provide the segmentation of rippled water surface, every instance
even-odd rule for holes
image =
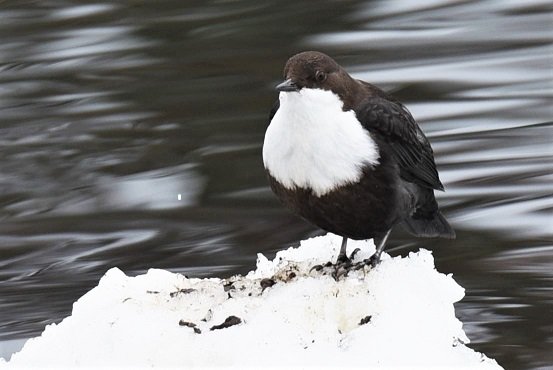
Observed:
[[[475,349],[483,351],[508,369],[538,369],[553,364],[553,131],[552,127],[553,63],[553,12],[549,1],[276,1],[147,1],[105,2],[46,0],[0,2],[0,338],[3,355],[9,355],[25,338],[39,334],[47,323],[57,322],[70,313],[72,302],[92,287],[107,269],[117,266],[129,274],[139,274],[154,266],[194,276],[226,276],[253,268],[257,252],[271,254],[319,231],[284,210],[267,187],[261,160],[261,147],[269,110],[277,94],[272,88],[281,78],[282,67],[290,54],[314,48],[331,54],[355,76],[376,84],[405,102],[432,142],[446,192],[438,194],[440,204],[458,232],[456,241],[413,239],[396,229],[388,246],[395,256],[423,247],[433,249],[439,271],[451,273],[468,291],[456,308]]]

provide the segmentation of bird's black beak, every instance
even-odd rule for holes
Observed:
[[[286,92],[299,91],[300,89],[291,79],[287,79],[287,80],[279,84],[275,87],[277,89],[275,90]]]

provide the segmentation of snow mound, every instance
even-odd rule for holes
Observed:
[[[467,347],[468,339],[455,315],[453,303],[463,298],[465,290],[449,276],[436,272],[431,252],[423,250],[403,258],[384,255],[382,263],[373,269],[367,267],[350,273],[336,280],[311,268],[337,258],[341,237],[329,235],[302,241],[300,247],[278,252],[272,262],[259,253],[256,270],[244,276],[234,276],[228,279],[196,279],[162,270],[151,269],[144,275],[129,277],[116,268],[109,270],[96,287],[79,299],[74,305],[72,314],[60,323],[47,326],[41,336],[29,340],[21,351],[13,355],[10,362],[0,362],[0,368],[77,367],[143,368],[150,367],[164,368],[219,367],[251,368],[268,367],[348,367],[409,368],[418,367],[502,369],[495,361]],[[361,249],[356,258],[367,258],[375,251],[371,242],[349,241],[349,254],[355,248]]]

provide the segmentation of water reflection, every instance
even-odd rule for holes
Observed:
[[[117,177],[109,176],[99,179],[100,201],[103,209],[129,209],[156,210],[176,208],[194,205],[198,202],[202,183],[199,177],[190,166],[177,166],[177,167],[137,174]]]
[[[48,323],[57,321],[70,312],[71,302],[90,288],[107,269],[116,265],[131,275],[155,266],[197,276],[245,272],[252,267],[257,252],[271,253],[318,231],[283,210],[268,189],[261,164],[260,151],[269,108],[276,96],[271,87],[279,80],[283,63],[289,55],[303,49],[321,49],[333,55],[356,76],[388,89],[406,103],[431,138],[446,191],[437,195],[458,232],[458,241],[416,240],[395,231],[390,248],[397,254],[423,246],[433,248],[439,270],[452,273],[468,292],[457,310],[476,349],[494,357],[507,368],[535,368],[552,363],[551,281],[552,133],[551,12],[546,1],[502,2],[427,1],[275,2],[144,2],[124,4],[72,1],[6,4],[0,8],[0,250],[0,339],[34,336]]]

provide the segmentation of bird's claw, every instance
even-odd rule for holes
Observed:
[[[318,272],[322,272],[323,275],[329,275],[333,277],[336,281],[343,276],[346,276],[350,269],[353,265],[352,261],[344,255],[345,258],[338,258],[337,263],[328,262],[324,264],[319,264],[314,266],[310,269],[310,273],[314,271]]]
[[[361,250],[358,248],[356,248],[349,257],[345,255],[339,255],[337,259],[336,263],[328,262],[324,264],[319,264],[312,267],[309,272],[315,271],[320,272],[324,275],[330,275],[337,281],[342,277],[347,276],[351,270],[357,270],[361,269],[366,266],[374,267],[378,264],[379,260],[375,255],[370,258],[356,263],[353,262],[356,254]]]
[[[366,266],[368,266],[372,268],[375,268],[381,261],[380,255],[375,254],[374,254],[370,257],[356,264],[355,263],[354,269],[357,270],[364,268]]]
[[[355,257],[355,255],[362,249],[358,248],[355,248],[353,252],[352,252],[350,256],[350,260],[352,260],[353,261]]]
[[[379,264],[381,260],[380,255],[373,254],[371,257],[364,261],[367,265],[369,265],[373,268],[374,268]]]
[[[309,272],[310,273],[314,270],[318,272],[318,271],[322,270],[324,266],[319,264],[320,265],[316,265],[311,268]]]

